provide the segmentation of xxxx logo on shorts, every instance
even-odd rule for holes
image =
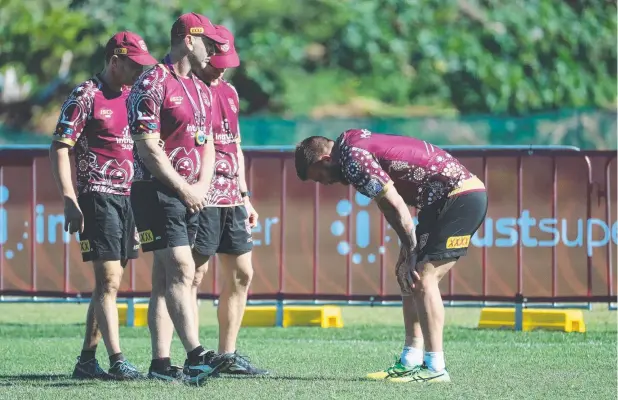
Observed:
[[[152,231],[150,230],[145,230],[147,231],[139,232],[139,240],[142,244],[154,242],[154,237]]]
[[[87,253],[91,251],[91,248],[89,240],[84,240],[80,241],[80,249],[81,253]]]
[[[466,235],[464,236],[459,236],[449,237],[447,241],[446,248],[449,249],[454,249],[465,248],[469,247],[469,246],[471,235]]]

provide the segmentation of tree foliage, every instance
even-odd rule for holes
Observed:
[[[455,110],[462,113],[501,113],[513,115],[569,107],[603,107],[614,103],[616,98],[616,2],[584,0],[556,1],[550,0],[508,1],[492,0],[251,0],[173,1],[137,0],[0,0],[0,72],[9,66],[17,69],[21,80],[31,82],[35,90],[40,90],[55,77],[62,53],[69,48],[74,55],[70,78],[71,86],[102,67],[102,45],[117,30],[129,29],[142,34],[155,57],[163,57],[169,45],[169,30],[175,18],[183,12],[196,11],[230,27],[236,35],[242,66],[229,74],[240,93],[244,114],[272,113],[284,116],[326,116],[347,115],[406,116],[419,106],[430,113],[440,110]]]

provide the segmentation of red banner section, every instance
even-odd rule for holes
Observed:
[[[618,241],[616,152],[582,152],[563,150],[452,150],[453,154],[487,184],[489,208],[486,221],[471,241],[470,251],[441,283],[445,300],[489,300],[521,294],[542,301],[609,301],[616,293],[616,245]],[[246,151],[248,178],[254,204],[260,215],[260,222],[253,232],[255,274],[251,293],[254,298],[341,299],[397,299],[399,291],[393,272],[398,252],[398,238],[369,199],[344,186],[322,186],[297,180],[291,152]],[[0,157],[0,294],[68,296],[90,292],[94,286],[91,264],[82,263],[78,239],[63,232],[63,207],[52,177],[46,150],[2,150]],[[150,289],[151,255],[140,253],[140,258],[127,267],[121,290],[126,295],[145,295]],[[205,297],[216,296],[220,285],[215,261],[203,283],[201,294]]]

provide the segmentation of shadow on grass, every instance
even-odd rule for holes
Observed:
[[[71,379],[70,375],[50,374],[17,374],[15,375],[0,375],[0,387],[5,387],[20,386],[26,384],[32,384],[38,387],[74,387],[94,384],[94,381],[76,380]]]
[[[346,382],[365,382],[370,381],[361,377],[353,378],[339,377],[329,376],[294,376],[276,375],[254,376],[231,375],[227,375],[222,379],[237,379],[242,380],[246,379],[255,380],[269,380],[292,381],[323,381]]]
[[[15,375],[0,375],[0,379],[7,380],[12,381],[10,380],[19,381],[45,381],[62,380],[66,380],[70,379],[70,375],[66,374],[17,374]],[[78,383],[82,381],[74,381]]]

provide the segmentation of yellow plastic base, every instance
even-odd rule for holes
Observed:
[[[315,326],[325,328],[343,328],[343,322],[340,307],[332,306],[299,306],[297,307],[284,307],[283,314],[283,327],[298,326]],[[247,307],[242,322],[242,326],[265,327],[269,327],[276,326],[276,315],[277,311],[275,306],[255,306],[251,307]]]
[[[563,310],[541,309],[523,309],[522,330],[529,331],[537,329],[556,330],[567,332],[586,332],[582,310]],[[515,308],[483,308],[481,314],[478,328],[501,329],[514,329],[515,325]]]
[[[148,304],[134,304],[134,327],[145,327],[148,323],[147,318],[148,308]],[[128,305],[125,303],[117,305],[119,318],[119,325],[127,325],[127,313]]]

